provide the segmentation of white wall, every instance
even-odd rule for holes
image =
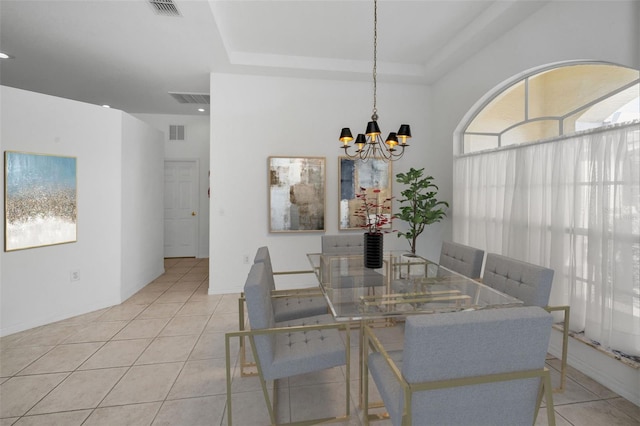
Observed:
[[[209,178],[208,174],[210,161],[210,132],[209,115],[173,115],[151,114],[132,114],[136,117],[164,133],[165,160],[197,160],[199,167],[199,204],[198,241],[197,258],[205,258],[209,256],[209,200],[207,193],[209,186]],[[169,141],[169,125],[185,125],[185,141]]]
[[[160,132],[135,118],[122,113],[122,207],[121,211],[122,223],[122,244],[121,257],[122,261],[121,300],[125,300],[165,271],[164,269],[164,146]]]
[[[371,115],[372,89],[371,83],[212,74],[210,88],[212,96],[211,115],[211,172],[210,293],[228,293],[241,291],[250,265],[242,263],[244,256],[248,256],[251,264],[258,246],[269,246],[275,270],[310,269],[305,253],[320,251],[320,233],[269,233],[267,164],[269,156],[326,156],[326,200],[325,227],[327,235],[338,233],[338,158],[342,152],[338,138],[341,127],[351,127],[353,132],[362,132]],[[393,173],[406,170],[411,166],[432,166],[439,161],[430,154],[428,90],[420,86],[378,83],[379,123],[383,132],[395,131],[403,123],[411,123],[413,136],[408,155],[393,164]],[[407,248],[406,242],[393,235],[386,235],[385,247]],[[420,244],[425,253],[440,247],[440,240],[431,239]],[[394,185],[394,194],[399,190],[399,185]]]
[[[127,279],[126,294],[143,285],[138,280],[162,274],[162,261],[123,257],[122,245],[137,240],[154,240],[154,236],[147,230],[131,239],[131,223],[157,220],[147,215],[145,208],[139,209],[129,204],[133,201],[123,193],[124,177],[134,181],[136,165],[127,163],[127,172],[123,173],[123,155],[132,153],[132,147],[123,148],[123,139],[133,144],[128,132],[143,136],[141,144],[149,148],[154,138],[162,143],[159,134],[148,133],[146,124],[132,122],[119,111],[7,87],[0,86],[0,141],[2,151],[9,150],[77,157],[77,201],[78,205],[77,242],[10,252],[2,252],[0,256],[0,335],[5,335],[91,311],[121,302],[122,278]],[[80,270],[80,281],[70,281],[70,270]],[[141,153],[136,156],[154,156],[151,152]],[[139,259],[154,265],[138,264]],[[125,229],[129,235],[122,236]],[[123,219],[124,211],[129,215]],[[143,166],[142,171],[150,171]]]
[[[528,19],[479,52],[439,81],[433,86],[434,138],[439,144],[433,151],[449,169],[453,161],[454,133],[464,117],[481,98],[503,82],[534,68],[557,62],[588,59],[607,61],[636,68],[640,68],[640,2],[609,1],[569,2],[551,2]],[[640,372],[625,366],[621,363],[610,363],[606,356],[586,346],[586,356],[582,349],[572,349],[569,354],[569,363],[636,404],[640,404]],[[446,194],[450,198],[452,177],[450,172],[441,188],[446,188]],[[559,355],[559,345],[553,343],[550,350],[554,355]],[[554,331],[553,341],[557,342],[558,337]],[[599,356],[600,362],[593,363]]]

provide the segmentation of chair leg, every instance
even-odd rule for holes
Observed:
[[[564,392],[566,381],[567,355],[568,350],[569,324],[569,317],[570,307],[568,306],[563,307],[564,311],[563,343],[561,365],[561,377],[560,386],[558,389],[559,392]]]
[[[564,318],[563,325],[563,333],[562,352],[561,359],[560,380],[560,384],[558,388],[553,389],[553,392],[564,392],[566,383],[567,356],[568,352],[569,324],[570,310],[570,306],[549,306],[545,309],[550,312],[557,311],[563,311]]]
[[[544,384],[546,404],[547,416],[547,422],[549,426],[555,426],[555,414],[553,401],[551,380],[550,375],[547,370],[544,379]]]
[[[269,413],[271,424],[275,426],[277,424],[274,411],[274,406],[273,406],[269,397],[267,388],[266,381],[263,377],[260,370],[260,366],[258,365],[259,378],[265,400]],[[251,346],[254,359],[258,359],[253,336],[250,336],[249,338]],[[277,389],[276,388],[276,381],[274,380],[273,388],[274,396],[274,404],[275,402]]]
[[[248,371],[247,369],[252,367],[256,367],[256,364],[247,361],[246,352],[246,342],[244,336],[240,336],[240,376],[245,377],[254,376],[258,374],[254,371]],[[239,331],[245,331],[245,325],[244,310],[245,300],[244,293],[241,294],[238,300],[238,310],[239,326],[238,324]]]
[[[230,336],[225,336],[225,348],[226,370],[226,388],[227,396],[226,394],[227,402],[227,425],[232,426],[232,408],[231,385],[231,379],[230,356]]]

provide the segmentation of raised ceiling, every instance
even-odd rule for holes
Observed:
[[[11,55],[12,59],[0,60],[0,84],[100,105],[105,104],[132,113],[196,114],[197,105],[180,104],[168,92],[209,94],[209,74],[216,72],[371,81],[373,42],[373,1],[288,1],[266,0],[261,1],[173,0],[181,16],[158,15],[148,0],[108,0],[60,1],[0,0],[0,50]],[[540,8],[547,1],[490,1],[480,0],[412,1],[378,0],[378,80],[429,85],[487,44]]]

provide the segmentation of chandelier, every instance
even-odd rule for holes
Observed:
[[[347,157],[353,159],[366,161],[370,158],[381,158],[385,161],[395,161],[403,156],[405,148],[409,146],[406,142],[408,138],[412,138],[409,124],[402,124],[397,132],[391,132],[384,142],[381,136],[381,132],[377,122],[378,118],[377,109],[377,0],[374,0],[374,11],[373,66],[373,107],[371,119],[367,124],[365,133],[358,134],[353,145],[357,148],[353,154],[349,153],[350,143],[353,139],[352,133],[349,128],[342,128],[339,139],[343,144],[343,148]]]

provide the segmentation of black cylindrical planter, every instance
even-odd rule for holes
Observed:
[[[383,259],[383,234],[379,233],[364,233],[364,266],[367,268],[376,269],[382,267]]]

